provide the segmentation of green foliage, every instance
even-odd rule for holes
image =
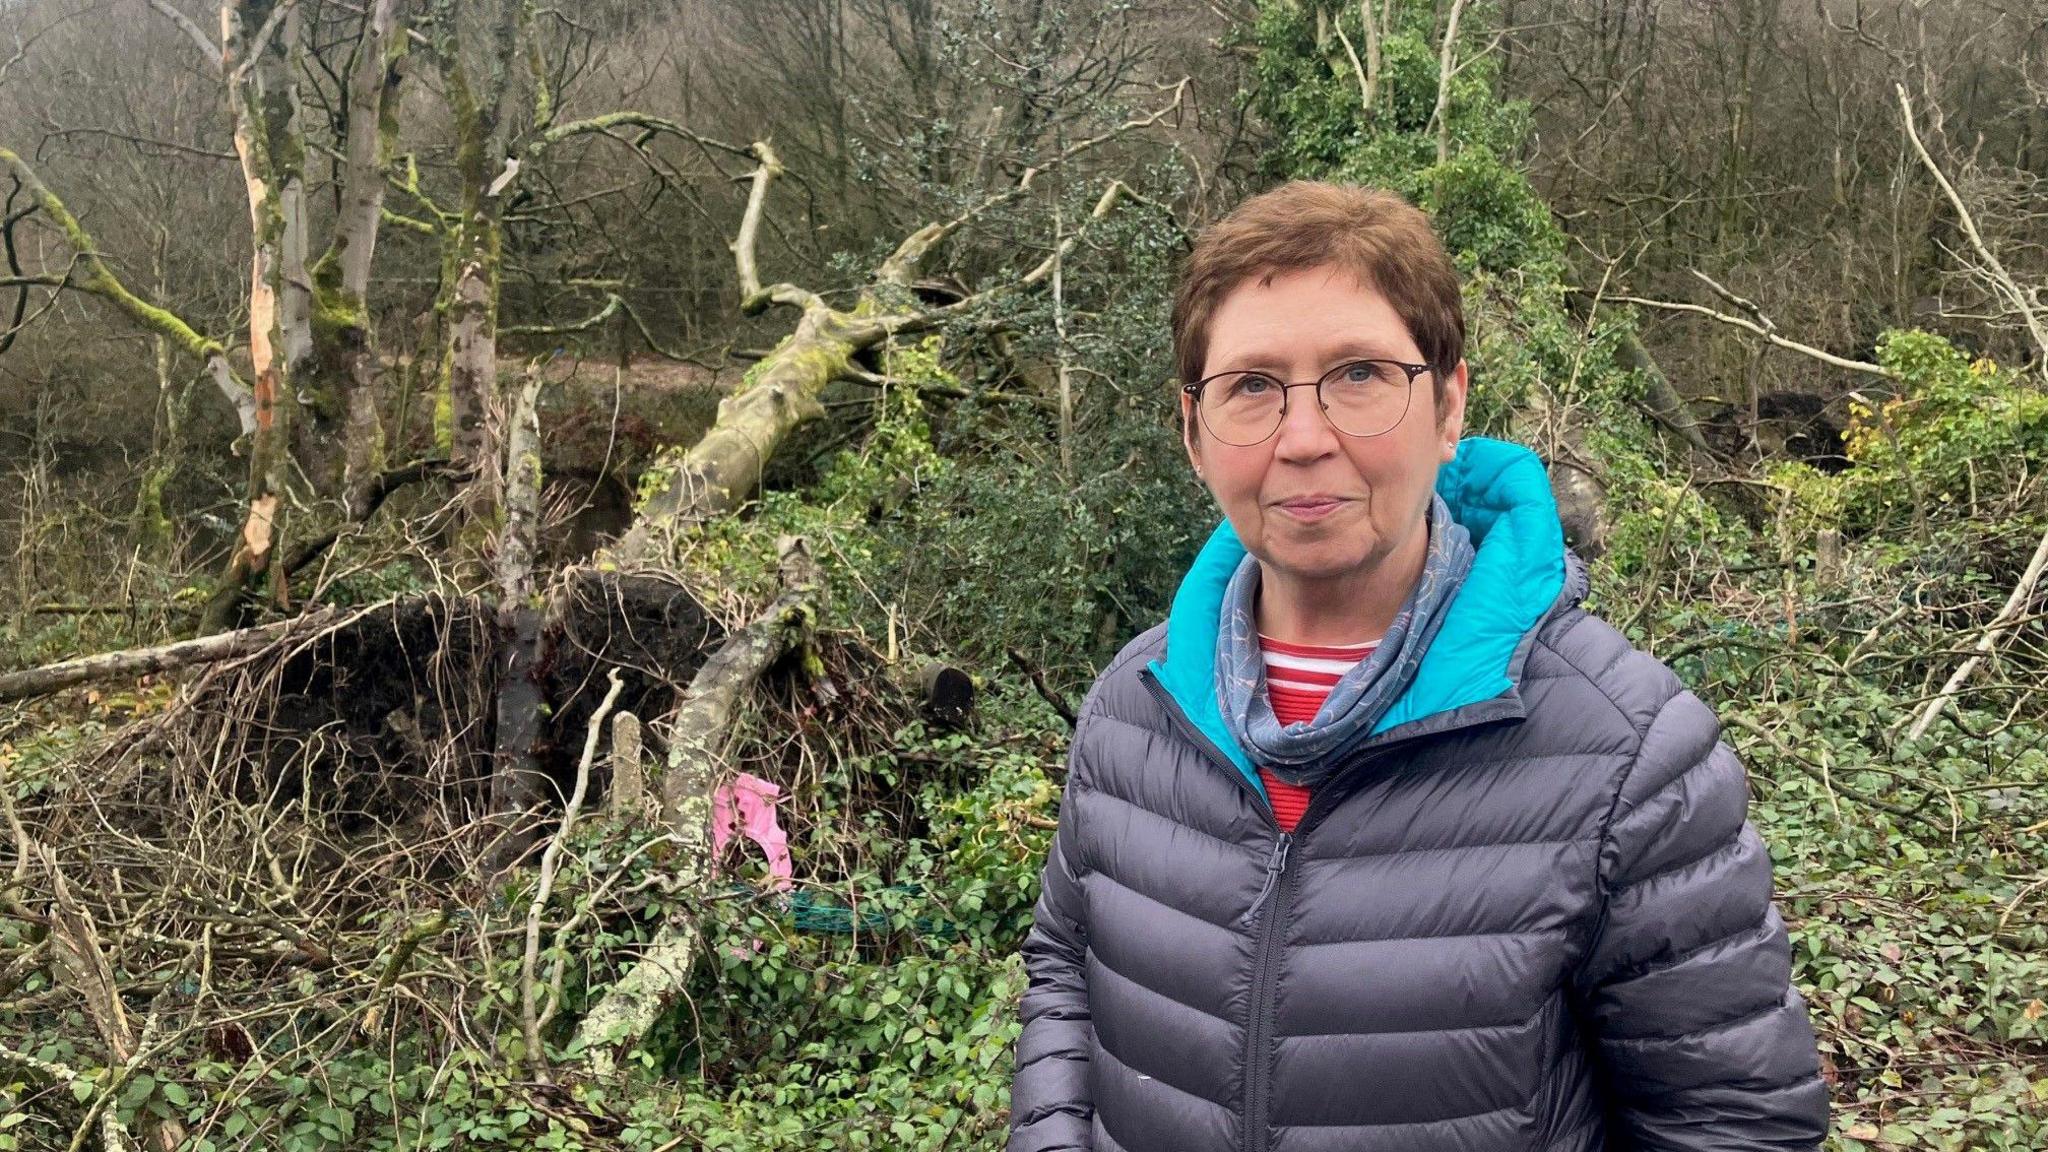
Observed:
[[[1016,949],[1027,929],[1048,834],[1028,821],[1046,815],[1058,789],[1047,773],[1046,754],[995,749],[962,735],[928,736],[915,726],[901,734],[901,757],[934,760],[915,798],[920,822],[931,828],[928,837],[903,844],[878,823],[796,850],[850,854],[864,865],[833,886],[838,897],[875,903],[889,918],[889,930],[866,936],[804,934],[791,930],[769,897],[720,902],[706,922],[707,947],[718,962],[702,971],[691,996],[699,1016],[677,1056],[705,1086],[684,1105],[677,1122],[709,1142],[762,1149],[995,1147],[1000,1141],[1023,973]],[[861,776],[908,779],[899,762],[865,761],[827,767],[826,796],[842,795]],[[958,930],[947,939],[917,932],[914,920],[936,911]]]
[[[2007,723],[2002,709],[1963,702],[1961,716],[1917,742],[1899,738],[1916,709],[1913,696],[1871,670],[1904,662],[1899,679],[1918,678],[1924,651],[1943,629],[1891,614],[1895,603],[1948,551],[1971,542],[1951,537],[1924,554],[1885,560],[1851,554],[1847,587],[1823,589],[1802,573],[1792,580],[1805,643],[1788,646],[1784,622],[1746,623],[1705,597],[1655,615],[1647,627],[1674,668],[1724,716],[1727,738],[1747,763],[1755,795],[1749,815],[1773,853],[1777,899],[1791,932],[1795,984],[1808,1000],[1835,1085],[1835,1149],[2032,1149],[2048,1138],[2048,1093],[2039,1059],[2048,1007],[2048,920],[2034,903],[2048,814],[2039,797],[2048,778],[2048,731],[2035,722]],[[1945,658],[1924,665],[1945,672]]]
[[[1277,140],[1269,159],[1275,177],[1329,179],[1388,188],[1430,212],[1442,240],[1464,278],[1471,377],[1467,430],[1511,437],[1536,396],[1547,395],[1550,406],[1568,403],[1591,409],[1590,425],[1614,430],[1617,449],[1641,458],[1652,439],[1639,413],[1640,382],[1616,364],[1613,349],[1631,325],[1627,316],[1609,311],[1589,323],[1570,314],[1565,238],[1542,198],[1511,158],[1528,128],[1528,108],[1494,96],[1493,56],[1479,54],[1490,13],[1484,5],[1471,10],[1446,116],[1452,148],[1441,164],[1433,119],[1439,70],[1432,11],[1404,6],[1386,49],[1386,68],[1371,116],[1362,114],[1356,76],[1336,39],[1317,49],[1314,13],[1293,4],[1263,4],[1253,35],[1259,51],[1254,107],[1270,122]],[[1356,44],[1361,41],[1356,8],[1338,14]],[[1618,506],[1634,505],[1627,491],[1616,493]]]
[[[1844,473],[1846,511],[1860,528],[1895,527],[1916,498],[1930,516],[1974,515],[1987,506],[2004,510],[2035,489],[2030,482],[2048,463],[2048,394],[1989,360],[1974,360],[1940,336],[1917,330],[1892,330],[1879,340],[1878,362],[1898,375],[1898,395],[1886,400],[1851,401],[1851,424],[1845,435],[1845,454],[1860,467]]]
[[[417,594],[433,587],[432,579],[420,573],[412,560],[397,557],[376,567],[350,570],[329,583],[325,601],[336,605],[367,604],[395,597]]]

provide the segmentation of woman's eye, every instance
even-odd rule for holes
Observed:
[[[1273,382],[1269,378],[1256,374],[1247,374],[1239,378],[1237,384],[1233,390],[1240,393],[1254,395],[1260,394],[1271,386]]]
[[[1348,381],[1354,383],[1365,383],[1375,378],[1378,374],[1376,366],[1368,362],[1358,362],[1347,366],[1345,376]]]

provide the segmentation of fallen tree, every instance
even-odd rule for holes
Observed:
[[[989,211],[1026,195],[1044,173],[1129,132],[1161,123],[1181,107],[1188,86],[1185,79],[1173,88],[1170,102],[1097,135],[1070,144],[1048,160],[1025,168],[1014,183],[948,220],[927,224],[903,239],[875,271],[850,308],[833,308],[816,292],[788,283],[762,284],[755,253],[769,191],[784,169],[768,142],[756,142],[748,202],[732,246],[744,313],[755,314],[777,305],[799,310],[795,329],[749,371],[739,390],[719,403],[716,422],[694,445],[665,449],[641,478],[643,497],[634,522],[604,561],[621,566],[660,562],[665,544],[691,525],[737,508],[758,486],[767,462],[793,430],[823,413],[817,397],[834,380],[857,376],[855,356],[884,342],[931,329],[946,321],[976,314],[1004,296],[1043,283],[1084,235],[1085,227],[1065,235],[1042,262],[1012,279],[936,308],[919,305],[912,288],[925,260],[936,247]],[[1100,221],[1116,207],[1125,190],[1121,181],[1109,181],[1088,218]]]

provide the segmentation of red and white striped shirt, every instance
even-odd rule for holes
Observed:
[[[1340,677],[1375,651],[1378,641],[1342,646],[1315,646],[1286,643],[1260,634],[1259,638],[1266,677],[1268,697],[1276,718],[1283,724],[1311,721]],[[1258,768],[1280,828],[1286,832],[1293,832],[1308,807],[1310,790],[1281,781],[1265,765]]]

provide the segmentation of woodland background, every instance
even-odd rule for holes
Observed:
[[[1166,318],[1173,273],[1193,234],[1246,194],[1296,175],[1380,183],[1429,208],[1467,279],[1474,432],[1517,438],[1544,454],[1600,611],[1711,701],[1745,762],[1837,1107],[1832,1148],[2041,1148],[2048,1131],[2048,682],[2037,581],[2048,558],[2048,4],[2040,0],[1212,0],[1208,4],[1029,0],[0,0],[0,1148],[1000,1148],[1028,916],[1056,812],[1072,704],[1123,641],[1156,621],[1215,514],[1178,448]],[[744,837],[713,851],[713,799],[741,773],[772,784],[793,867],[785,882]]]

